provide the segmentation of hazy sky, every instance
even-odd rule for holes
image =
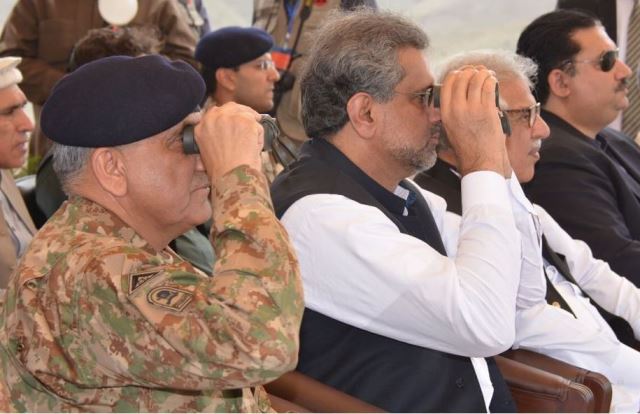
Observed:
[[[398,11],[412,18],[422,26],[431,38],[431,55],[436,61],[443,57],[456,52],[479,48],[502,48],[513,49],[519,34],[526,24],[539,15],[555,7],[556,0],[391,0],[377,0],[380,7]],[[250,25],[253,0],[204,0],[214,27],[220,27],[230,25]],[[0,26],[4,22],[16,0],[0,0]]]

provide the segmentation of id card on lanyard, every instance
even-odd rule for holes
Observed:
[[[277,45],[273,47],[271,53],[273,61],[277,69],[283,71],[289,69],[294,50],[288,46],[291,39],[291,35],[294,27],[295,18],[302,4],[302,0],[288,1],[284,0],[284,5],[287,18],[287,31],[282,45]]]

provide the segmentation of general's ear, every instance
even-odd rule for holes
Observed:
[[[560,69],[553,69],[548,75],[547,80],[549,87],[550,94],[563,98],[571,94],[571,90],[569,86],[571,76],[566,72]]]
[[[127,194],[127,179],[126,174],[127,170],[122,153],[117,148],[97,148],[91,155],[91,168],[96,179],[104,190],[116,197],[121,197]]]
[[[368,138],[372,136],[376,128],[376,104],[372,97],[368,93],[360,92],[352,96],[347,103],[347,111],[349,118],[349,120],[356,132],[363,138]]]
[[[237,77],[236,75],[236,71],[231,68],[218,68],[215,72],[216,84],[224,88],[231,91],[235,91],[236,87],[236,81]]]

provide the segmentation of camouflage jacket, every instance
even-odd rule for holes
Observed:
[[[292,89],[284,93],[276,111],[276,116],[282,133],[290,141],[290,145],[297,151],[299,147],[307,138],[303,127],[301,115],[301,93],[299,76],[301,72],[309,50],[314,42],[313,32],[317,30],[326,19],[330,12],[340,8],[341,0],[330,0],[319,2],[314,0],[309,17],[304,23],[300,34],[300,38],[297,42],[295,53],[296,58],[292,60],[289,71],[296,77]],[[285,39],[288,28],[288,20],[283,1],[269,0],[254,0],[253,26],[263,29],[272,35],[276,47],[285,47]],[[297,39],[301,21],[299,12],[303,7],[299,7],[294,19],[291,36],[286,48],[292,48]]]
[[[265,391],[259,385],[274,379],[295,367],[299,343],[298,334],[303,308],[302,290],[297,261],[285,231],[274,215],[265,178],[256,171],[243,166],[232,171],[215,183],[213,226],[211,236],[217,256],[213,277],[208,277],[167,249],[157,252],[116,216],[95,203],[79,197],[71,197],[37,234],[10,282],[0,314],[0,411],[251,411],[271,410]]]
[[[301,91],[300,76],[309,52],[316,39],[314,33],[325,22],[332,12],[340,9],[347,10],[359,6],[367,6],[377,8],[377,2],[373,0],[312,0],[309,17],[302,24],[301,13],[303,7],[299,6],[293,20],[289,41],[285,44],[286,35],[289,28],[289,22],[283,0],[253,0],[254,5],[252,21],[253,26],[263,29],[272,35],[276,47],[289,49],[296,45],[294,56],[289,71],[295,78],[292,89],[284,93],[276,111],[276,115],[285,143],[297,152],[302,144],[307,139],[301,116]]]

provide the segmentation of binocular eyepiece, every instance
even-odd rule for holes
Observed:
[[[277,139],[280,133],[279,129],[274,118],[265,114],[261,115],[260,123],[264,129],[264,138],[263,151],[269,151],[272,147],[273,141]],[[183,150],[185,154],[199,154],[200,152],[194,137],[194,125],[187,125],[183,131]]]

